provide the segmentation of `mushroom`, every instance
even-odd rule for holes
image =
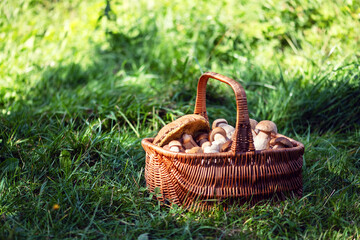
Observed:
[[[223,144],[222,145],[220,149],[220,152],[227,152],[231,150],[232,140],[229,140]]]
[[[257,135],[258,133],[258,130],[255,130],[255,126],[259,123],[257,121],[253,119],[249,119],[250,122],[252,135],[252,136],[254,140]]]
[[[210,128],[208,120],[202,116],[197,114],[190,114],[181,117],[170,123],[166,125],[158,132],[157,136],[153,139],[153,144],[157,145],[161,147],[173,140],[180,139],[184,133],[191,135],[199,131],[204,132],[209,132]]]
[[[253,128],[253,131],[258,123],[257,121],[253,119],[249,119],[251,127],[252,130]]]
[[[199,134],[195,137],[196,141],[200,147],[201,146],[206,142],[209,142],[209,134],[207,133],[201,133]]]
[[[182,139],[183,147],[184,145],[185,149],[191,149],[195,147],[199,147],[196,143],[191,135],[185,133],[184,135],[183,133]]]
[[[210,138],[210,142],[215,142],[223,144],[224,143],[227,141],[227,134],[225,130],[221,127],[216,127],[211,131]]]
[[[219,152],[222,145],[223,144],[220,144],[214,141],[212,145],[211,144],[210,149],[215,150],[213,151]]]
[[[164,146],[163,147],[164,150],[168,150],[169,152],[170,148],[169,144],[168,144]]]
[[[218,153],[220,150],[220,146],[217,144],[212,144],[214,145],[204,147],[204,153]]]
[[[201,146],[201,147],[205,153],[205,148],[212,146],[210,145],[212,144],[208,141],[206,142],[204,142]]]
[[[222,145],[228,140],[226,136],[226,132],[223,128],[219,127],[215,127],[211,132],[210,137],[211,146],[203,148],[205,153],[210,151],[211,152],[219,152],[221,148]]]
[[[212,129],[215,129],[216,127],[220,127],[224,129],[226,133],[226,137],[229,139],[231,139],[234,132],[235,132],[235,128],[233,126],[229,125],[226,119],[217,119],[213,122],[212,127]]]
[[[271,121],[267,120],[263,120],[256,125],[255,129],[259,130],[259,132],[254,139],[254,145],[256,150],[261,150],[268,149],[269,147],[269,143],[271,139],[271,135],[273,134],[277,134],[277,129],[276,124]]]
[[[270,145],[273,149],[284,148],[289,148],[293,147],[293,145],[287,138],[283,137],[279,137],[271,139],[269,143]]]
[[[201,147],[194,147],[190,149],[186,149],[185,152],[188,153],[203,153],[203,151]]]
[[[169,143],[170,151],[176,152],[180,152],[182,147],[181,143],[179,141],[175,140],[174,140]]]

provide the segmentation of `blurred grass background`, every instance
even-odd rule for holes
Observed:
[[[0,234],[6,238],[163,238],[197,238],[262,238],[359,239],[360,205],[360,61],[360,4],[356,1],[323,0],[317,1],[276,0],[257,3],[249,1],[114,1],[97,0],[85,1],[4,0],[0,4]],[[141,138],[154,136],[164,124],[193,111],[198,77],[205,71],[214,71],[230,77],[240,82],[246,90],[250,117],[259,120],[267,119],[277,122],[279,132],[305,143],[304,168],[304,198],[297,200],[289,200],[275,205],[235,206],[228,212],[217,209],[207,213],[189,213],[179,207],[163,208],[147,193],[143,175],[145,154],[140,145]],[[207,89],[207,105],[210,119],[225,118],[234,125],[235,109],[234,95],[229,87],[210,79]],[[59,204],[59,209],[53,208],[54,204]]]

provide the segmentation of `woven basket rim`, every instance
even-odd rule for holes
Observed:
[[[241,155],[252,154],[264,154],[266,155],[272,153],[274,154],[279,153],[287,152],[289,153],[299,151],[304,151],[304,146],[302,143],[295,140],[291,138],[281,134],[277,134],[277,137],[284,137],[290,140],[295,146],[291,148],[270,149],[262,150],[258,150],[245,152],[241,152],[235,153],[231,151],[230,152],[208,153],[184,153],[174,152],[167,150],[152,143],[154,139],[155,138],[145,138],[141,141],[141,145],[149,147],[153,149],[158,153],[166,157],[170,157],[175,158],[179,157],[198,158],[205,158],[228,157],[233,157]]]

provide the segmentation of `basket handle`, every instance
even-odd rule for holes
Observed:
[[[194,114],[198,114],[208,119],[206,108],[206,87],[208,79],[212,78],[227,84],[231,86],[235,94],[237,107],[237,118],[236,122],[235,131],[233,135],[231,151],[234,153],[238,153],[250,151],[255,151],[251,130],[247,105],[246,93],[241,84],[236,81],[232,79],[217,73],[211,72],[205,72],[200,78],[198,83],[197,92],[196,103],[195,107]]]

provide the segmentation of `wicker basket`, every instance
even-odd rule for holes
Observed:
[[[142,140],[142,145],[146,153],[145,179],[150,192],[154,192],[154,188],[160,188],[160,194],[156,197],[161,201],[166,201],[197,210],[202,209],[209,209],[215,204],[224,204],[225,208],[230,203],[242,203],[246,201],[256,202],[263,199],[275,198],[281,200],[289,196],[302,196],[302,169],[304,148],[303,144],[287,137],[293,144],[294,148],[274,149],[256,151],[254,147],[249,120],[246,95],[242,86],[234,80],[216,73],[208,72],[201,76],[198,83],[196,103],[194,114],[199,114],[207,118],[206,105],[206,85],[209,78],[215,79],[230,85],[235,93],[237,108],[237,119],[231,152],[191,154],[171,152],[152,144],[153,138],[146,138]]]

